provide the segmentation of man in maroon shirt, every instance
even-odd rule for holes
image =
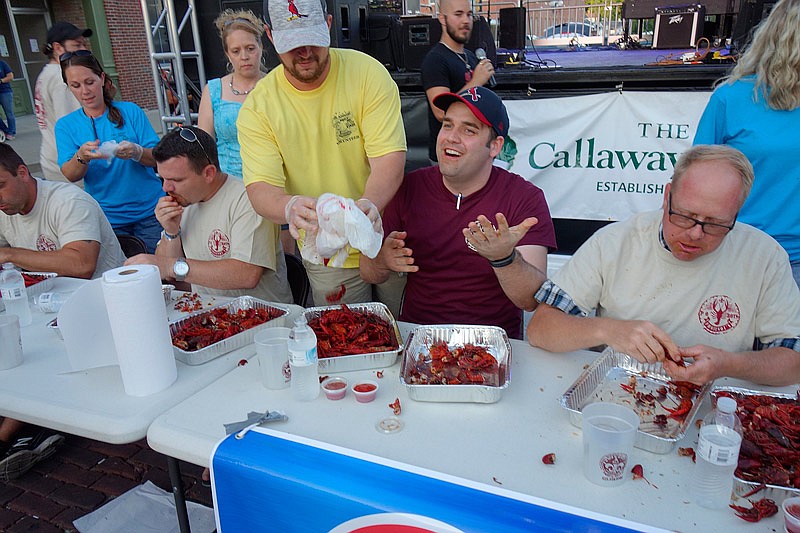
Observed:
[[[362,256],[360,266],[362,278],[371,283],[384,282],[393,272],[409,275],[399,319],[422,324],[451,323],[492,325],[503,327],[511,338],[521,338],[522,309],[531,310],[537,305],[533,295],[546,277],[547,252],[556,247],[553,225],[543,191],[520,176],[494,166],[492,162],[501,150],[510,125],[506,109],[499,97],[485,87],[473,87],[458,94],[444,93],[433,101],[445,113],[436,147],[439,166],[424,168],[406,175],[402,185],[384,212],[383,225],[386,238],[379,254],[372,260]]]

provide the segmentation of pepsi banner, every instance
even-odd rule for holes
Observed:
[[[257,427],[250,431],[240,440],[231,435],[218,444],[211,458],[214,505],[219,533],[266,531],[290,532],[383,533],[531,532],[581,532],[663,531],[659,529],[412,466],[311,440]]]

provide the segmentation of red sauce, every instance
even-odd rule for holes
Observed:
[[[788,505],[786,511],[794,517],[800,519],[800,504],[794,504],[792,505]]]
[[[338,390],[342,389],[346,387],[346,383],[345,383],[341,381],[333,381],[326,384],[325,388],[329,390]]]
[[[354,391],[362,393],[365,393],[373,391],[377,388],[374,384],[365,383],[363,384],[359,384],[355,386],[354,387]]]

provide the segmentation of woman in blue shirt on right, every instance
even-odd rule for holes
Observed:
[[[761,229],[776,239],[789,254],[795,280],[800,286],[800,201],[800,167],[796,156],[800,141],[800,27],[800,0],[780,0],[766,20],[757,27],[750,45],[746,48],[729,76],[720,80],[699,122],[694,144],[725,144],[737,148],[747,156],[755,170],[755,180],[750,195],[741,210],[738,219]]]

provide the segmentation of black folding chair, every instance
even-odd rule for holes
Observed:
[[[126,257],[129,258],[137,254],[148,253],[147,248],[143,240],[136,236],[125,234],[116,234],[120,245],[123,252]]]

